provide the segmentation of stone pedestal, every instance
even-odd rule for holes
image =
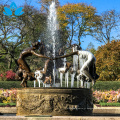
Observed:
[[[62,116],[67,116],[72,115],[76,116],[83,115],[91,115],[92,113],[93,104],[92,101],[92,92],[90,89],[82,88],[44,88],[23,88],[18,90],[17,91],[17,115],[21,116],[30,115],[43,115]]]

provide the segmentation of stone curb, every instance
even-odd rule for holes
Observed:
[[[101,113],[114,114],[120,114],[120,107],[95,107],[94,105],[93,113],[100,113],[103,114]],[[16,107],[0,107],[0,113],[16,113],[17,110]]]
[[[0,113],[16,113],[17,110],[16,107],[0,107]]]
[[[11,116],[13,117],[9,116],[2,116],[4,117],[0,117],[0,120],[64,120],[62,119],[67,120],[120,120],[120,117],[115,117],[109,116],[111,117],[105,116],[96,116],[98,117],[94,116],[96,117],[86,116],[60,116],[46,117],[26,117],[22,116],[24,117],[20,116]]]

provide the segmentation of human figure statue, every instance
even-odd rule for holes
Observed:
[[[94,55],[90,52],[89,51],[77,50],[77,51],[70,53],[69,54],[58,57],[55,58],[55,59],[67,57],[74,55],[78,55],[80,57],[78,58],[86,59],[86,60],[82,66],[79,71],[81,73],[87,77],[92,80],[92,84],[94,85],[96,78],[97,80],[99,76],[96,74],[95,63],[96,59]],[[94,73],[94,75],[92,74],[90,73]]]
[[[43,44],[39,42],[34,42],[36,43],[32,43],[32,47],[30,47],[22,51],[17,61],[19,66],[18,69],[18,71],[16,73],[16,78],[18,78],[22,80],[21,84],[24,88],[25,87],[27,86],[27,81],[26,84],[24,84],[25,82],[26,81],[31,79],[34,78],[34,73],[32,73],[29,66],[25,60],[25,57],[26,59],[29,55],[30,56],[34,55],[42,58],[46,58],[50,59],[50,58],[46,56],[41,54],[43,52],[41,48],[40,50],[40,54],[36,53],[35,50],[40,49],[38,48],[43,47]]]

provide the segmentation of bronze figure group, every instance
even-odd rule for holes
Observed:
[[[16,79],[23,81],[21,83],[21,84],[23,87],[27,87],[27,81],[30,80],[35,80],[34,74],[35,73],[31,72],[30,68],[25,59],[29,56],[35,55],[36,56],[42,58],[47,58],[47,60],[45,62],[44,69],[39,71],[43,74],[44,83],[48,83],[52,84],[53,80],[53,76],[50,71],[54,70],[53,69],[52,67],[53,65],[53,60],[56,60],[58,64],[58,69],[61,65],[60,66],[61,61],[62,63],[61,58],[63,58],[71,56],[76,55],[87,58],[86,62],[83,65],[81,69],[77,71],[78,75],[81,71],[82,74],[86,76],[92,80],[92,82],[95,82],[95,78],[96,80],[98,77],[95,70],[96,69],[88,71],[90,70],[92,65],[93,66],[95,67],[95,58],[93,54],[87,51],[81,51],[79,47],[74,45],[73,44],[73,48],[75,48],[70,54],[64,55],[64,50],[62,49],[59,50],[59,53],[57,57],[53,58],[47,57],[47,56],[42,53],[44,53],[44,49],[43,48],[45,47],[42,42],[34,42],[36,43],[32,43],[32,47],[30,47],[22,51],[17,61],[18,65],[18,69],[16,73]],[[71,63],[70,62],[66,62],[66,70],[63,72],[66,72],[70,69],[71,65]],[[40,53],[39,54],[35,52],[35,50],[39,50]],[[93,74],[90,73],[90,71],[92,71]],[[71,73],[72,75],[72,71],[71,69]]]

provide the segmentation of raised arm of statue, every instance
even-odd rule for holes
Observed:
[[[39,54],[35,53],[32,49],[31,53],[36,56],[43,58],[47,58],[50,59],[50,57],[45,56],[41,54]]]
[[[44,68],[45,69],[41,71],[42,74],[46,74],[47,68],[48,68],[48,64],[50,60],[46,60]]]
[[[74,55],[78,55],[78,51],[74,52],[73,52],[59,57],[55,57],[54,59],[56,59],[68,57]]]

